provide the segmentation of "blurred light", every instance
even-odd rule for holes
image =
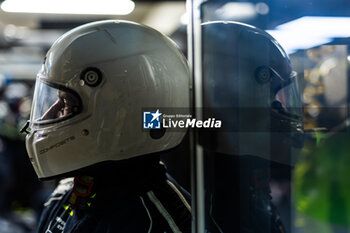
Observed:
[[[125,15],[129,14],[134,10],[135,6],[134,2],[130,0],[98,0],[100,1],[92,0],[5,0],[1,5],[1,9],[6,12],[27,13],[38,13],[61,14],[80,14],[103,15]]]
[[[181,16],[180,20],[181,24],[186,25],[188,24],[189,18],[188,14],[186,13],[185,13]]]
[[[320,108],[318,106],[314,105],[308,105],[310,106],[305,106],[304,108],[309,115],[314,118],[316,118],[320,113]]]
[[[29,90],[28,86],[23,83],[18,82],[14,83],[9,83],[4,92],[4,97],[5,95],[6,99],[20,99],[28,95],[29,94]]]
[[[0,119],[2,119],[6,117],[9,113],[9,109],[8,105],[5,101],[1,100],[0,103]]]
[[[153,5],[145,17],[142,18],[142,24],[146,25],[156,29],[164,34],[169,35],[176,31],[179,27],[181,23],[181,16],[186,12],[186,8],[185,1],[162,1],[154,5]]]
[[[342,37],[346,37],[350,36],[350,28],[346,25],[350,25],[350,17],[312,17],[306,16],[308,17],[303,17],[278,26],[277,29],[282,30],[287,30],[291,31],[292,30],[305,33],[308,35],[313,35],[325,37],[329,38]]]
[[[216,14],[221,16],[223,20],[226,19],[241,19],[239,20],[254,18],[256,15],[255,5],[251,3],[233,2],[229,2],[224,5],[220,8],[216,10]]]
[[[350,24],[350,17],[302,17],[279,26],[274,30],[267,31],[280,43],[287,53],[291,53],[297,50],[302,49],[306,49],[314,47],[331,42],[333,38],[343,38],[350,37],[350,27],[346,26]]]
[[[29,114],[31,110],[31,105],[32,103],[31,98],[23,98],[23,99],[20,104],[19,109],[20,114],[24,117],[28,115],[29,115]]]
[[[28,37],[29,32],[28,28],[27,28],[23,26],[16,26],[12,24],[7,24],[9,25],[6,25],[3,32],[6,39],[10,40],[17,39],[23,39]]]
[[[261,15],[267,15],[269,12],[269,7],[266,3],[262,2],[260,2],[256,4],[255,7],[257,13]]]
[[[320,37],[322,38],[311,36],[306,36],[297,32],[293,31],[277,30],[268,30],[267,32],[273,36],[281,45],[288,55],[298,50],[311,48],[316,46],[328,43],[332,40],[331,39]]]
[[[15,37],[15,36],[17,32],[17,27],[15,25],[11,24],[7,25],[4,29],[4,35],[7,37],[11,38]]]

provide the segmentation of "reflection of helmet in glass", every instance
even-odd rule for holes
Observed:
[[[30,123],[31,132],[26,139],[27,151],[39,178],[47,178],[84,168],[101,162],[125,159],[169,149],[179,144],[184,136],[184,132],[165,132],[157,138],[151,136],[150,131],[142,130],[142,108],[162,108],[189,107],[189,70],[185,59],[171,40],[153,29],[132,22],[111,20],[92,23],[81,26],[68,32],[58,39],[48,52],[42,68],[37,77]]]
[[[289,58],[277,41],[264,31],[252,26],[235,22],[213,22],[203,24],[202,28],[204,91],[204,106],[214,110],[215,118],[223,120],[226,129],[226,133],[221,133],[216,142],[211,143],[216,151],[238,155],[256,155],[271,159],[273,141],[272,137],[276,138],[272,132],[278,132],[286,137],[277,136],[280,145],[297,146],[300,142],[293,132],[302,133],[302,120],[301,103],[296,80],[296,74],[291,68]]]

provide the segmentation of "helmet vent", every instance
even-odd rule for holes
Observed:
[[[255,77],[256,81],[260,84],[264,84],[269,82],[272,75],[271,74],[271,70],[266,66],[261,66],[257,68],[256,67],[255,73]]]
[[[84,82],[86,84],[89,86],[93,87],[97,86],[101,83],[102,79],[102,74],[100,70],[96,68],[91,67],[86,69],[82,72],[81,78]]]

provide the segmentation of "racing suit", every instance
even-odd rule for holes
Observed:
[[[159,158],[138,157],[122,161],[104,163],[87,172],[73,178],[62,179],[59,184],[46,203],[38,227],[38,233],[98,233],[111,233],[115,232],[122,233],[166,233],[191,232],[191,208],[189,204],[189,194],[176,183],[167,173],[163,165],[159,163]]]

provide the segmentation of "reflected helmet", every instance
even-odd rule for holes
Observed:
[[[29,125],[30,131],[26,138],[26,147],[31,161],[39,178],[47,178],[75,171],[101,162],[121,160],[169,149],[179,144],[183,137],[185,132],[171,132],[163,131],[158,137],[153,137],[150,130],[143,130],[143,108],[151,108],[156,110],[160,108],[187,108],[189,104],[189,72],[186,60],[177,47],[170,39],[153,29],[136,23],[125,21],[108,20],[86,24],[69,31],[58,39],[48,51],[43,65],[37,76]]]
[[[279,150],[273,147],[278,144],[285,147],[300,147],[301,142],[297,135],[303,131],[301,100],[297,83],[297,74],[292,70],[289,58],[278,42],[266,32],[253,26],[236,22],[226,22],[218,21],[202,24],[204,103],[204,107],[215,113],[215,118],[223,120],[224,131],[218,135],[218,141],[210,139],[213,149],[219,152],[240,155],[254,155],[269,159],[273,155],[272,150]],[[276,159],[282,162],[287,162],[281,157]],[[273,138],[278,139],[277,143]]]

